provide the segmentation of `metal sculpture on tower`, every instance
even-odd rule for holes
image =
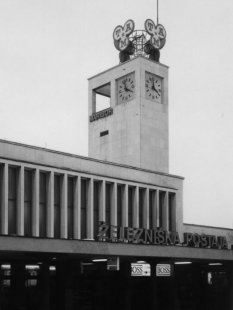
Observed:
[[[130,59],[130,55],[134,55],[134,46],[132,42],[129,38],[129,35],[133,33],[135,24],[134,25],[134,21],[130,19],[131,20],[126,21],[126,22],[123,27],[119,25],[114,29],[113,34],[114,44],[116,48],[120,51],[119,58],[120,56],[120,62],[124,62]]]
[[[154,61],[159,62],[160,55],[160,51],[164,46],[166,42],[166,31],[164,27],[160,24],[154,25],[156,24],[150,19],[145,20],[145,30],[134,30],[135,25],[133,20],[129,19],[123,26],[119,25],[114,29],[113,34],[114,44],[116,49],[120,51],[119,55],[120,63],[130,60],[132,58],[140,55],[141,56],[147,57]]]
[[[148,19],[145,22],[145,28],[146,32],[150,35],[150,40],[146,42],[144,49],[145,53],[149,55],[149,58],[153,60],[158,62],[160,57],[160,51],[158,50],[162,49],[166,42],[166,31],[164,27],[160,24],[155,25],[153,21],[154,20]]]

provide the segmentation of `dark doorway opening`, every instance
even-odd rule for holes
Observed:
[[[0,310],[108,310],[141,310],[145,309],[164,310],[227,310],[232,309],[231,300],[231,291],[233,287],[231,278],[232,274],[230,265],[222,264],[212,266],[207,263],[191,263],[187,265],[173,265],[174,271],[170,277],[157,277],[156,270],[157,260],[150,260],[151,274],[146,276],[133,276],[131,270],[132,259],[121,258],[119,270],[108,270],[106,260],[96,262],[92,259],[63,259],[39,260],[35,263],[11,260],[0,262]]]

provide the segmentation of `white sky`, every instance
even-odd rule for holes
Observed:
[[[87,156],[87,78],[118,64],[118,53],[113,44],[112,33],[115,27],[130,18],[135,21],[136,29],[142,29],[147,18],[156,19],[156,0],[147,0],[0,0],[0,138]],[[233,0],[160,0],[160,21],[167,29],[167,42],[161,53],[161,62],[170,66],[170,173],[184,176],[184,222],[217,226],[233,227],[233,46]]]

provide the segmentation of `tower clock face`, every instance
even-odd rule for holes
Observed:
[[[135,98],[135,77],[134,73],[132,73],[127,75],[122,77],[123,78],[118,79],[117,84],[117,103],[119,104],[127,102]]]
[[[153,74],[146,72],[145,77],[145,88],[146,98],[152,101],[154,101],[160,103],[162,102],[162,79],[159,77]]]

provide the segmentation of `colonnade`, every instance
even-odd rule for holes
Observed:
[[[159,228],[176,231],[176,190],[135,182],[127,182],[123,180],[82,173],[82,172],[66,170],[20,162],[1,160],[0,165],[0,233],[4,235],[11,235],[54,238],[87,239],[95,239],[100,221],[117,226],[153,229]]]

